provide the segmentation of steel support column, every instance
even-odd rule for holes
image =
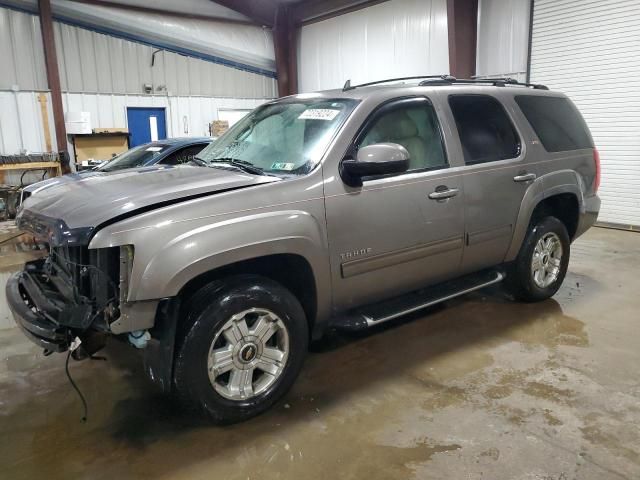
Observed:
[[[476,72],[477,19],[478,11],[478,0],[447,0],[448,39],[449,49],[449,58],[450,74],[460,78],[471,78]]]
[[[58,151],[61,155],[61,162],[62,172],[66,173],[70,172],[69,161],[69,157],[67,149],[67,140],[64,117],[61,88],[55,43],[51,7],[50,0],[38,0],[45,64],[49,89],[51,94],[51,98],[54,121],[54,126],[56,137]]]
[[[275,53],[278,93],[280,97],[297,93],[298,88],[297,71],[297,27],[294,23],[290,8],[286,6],[280,6],[276,12],[273,34]]]

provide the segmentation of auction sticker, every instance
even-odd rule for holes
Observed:
[[[271,167],[271,170],[281,170],[290,171],[294,169],[295,165],[294,163],[273,163]]]
[[[322,120],[329,121],[333,120],[340,112],[340,110],[330,109],[307,109],[297,118],[299,119]]]

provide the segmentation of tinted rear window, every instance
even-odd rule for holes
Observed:
[[[519,138],[514,127],[501,104],[493,97],[485,95],[450,95],[449,102],[458,130],[466,164],[471,164],[488,162],[514,158],[519,155],[521,147]]]
[[[514,97],[517,103],[547,151],[554,152],[593,148],[593,143],[585,122],[576,108],[567,98],[557,97],[549,97],[526,95]]]

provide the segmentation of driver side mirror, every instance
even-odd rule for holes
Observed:
[[[340,173],[341,177],[346,184],[353,187],[362,186],[362,178],[371,176],[384,175],[404,172],[408,170],[410,158],[408,151],[401,145],[394,143],[377,143],[359,149],[357,155],[357,159],[345,158],[340,165]]]

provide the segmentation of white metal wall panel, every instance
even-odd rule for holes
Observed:
[[[531,80],[566,93],[581,110],[591,130],[602,160],[602,181],[600,193],[603,202],[599,220],[616,224],[640,226],[640,54],[640,3],[636,0],[606,0],[585,2],[574,0],[535,0],[534,7],[531,70]]]
[[[38,101],[38,92],[18,92],[0,91],[0,153],[13,154],[22,152],[37,153],[46,151],[46,145],[40,105]],[[57,150],[56,143],[50,94],[46,93],[48,120],[53,151]],[[20,183],[21,171],[11,172],[4,172],[4,183],[16,185]],[[28,172],[23,179],[28,184],[39,180],[43,174],[36,172]]]
[[[417,75],[440,74],[449,72],[447,16],[446,0],[390,0],[380,4],[305,26],[301,30],[299,42],[298,68],[300,90],[304,92],[341,87],[348,78],[353,84],[393,77]]]
[[[231,110],[237,109],[251,110],[266,101],[266,99],[253,99],[192,96],[128,95],[118,95],[67,93],[63,95],[63,106],[65,111],[85,111],[90,112],[92,128],[127,128],[126,107],[162,107],[166,109],[167,121],[167,135],[171,137],[192,136],[208,136],[208,124],[212,121],[218,119],[218,109]]]
[[[16,92],[0,91],[0,153],[15,154],[23,151],[34,152],[41,152],[46,151],[41,111],[37,92]],[[48,118],[52,144],[54,150],[56,146],[52,109],[50,95],[46,92]]]
[[[52,11],[55,18],[63,18],[69,22],[93,26],[99,29],[116,32],[141,39],[154,45],[169,45],[177,49],[185,50],[239,64],[244,68],[275,72],[275,58],[271,30],[257,25],[244,24],[216,19],[203,19],[178,17],[170,13],[154,13],[121,8],[114,6],[98,5],[76,1],[62,0],[51,0]],[[3,0],[3,3],[26,11],[37,12],[37,0]],[[191,6],[192,0],[173,2],[165,0],[166,3],[173,3],[176,10],[192,13]],[[200,1],[200,3],[209,3],[214,6],[213,2]],[[147,0],[147,4],[156,4]]]
[[[530,0],[479,0],[478,7],[477,47],[476,64],[476,75],[480,77],[512,77],[524,82],[526,77],[529,31]]]
[[[47,88],[46,74],[42,49],[34,47],[42,45],[39,21],[37,17],[5,8],[0,8],[0,66],[0,89],[11,89],[15,84],[24,90],[38,90]]]
[[[143,94],[143,84],[152,84],[156,93],[158,87],[165,87],[169,93],[177,95],[201,95],[221,97],[270,98],[277,96],[276,80],[270,77],[207,61],[162,50],[156,54],[153,68],[151,64],[152,54],[156,48],[54,21],[54,29],[62,90],[70,92],[132,94]],[[0,71],[0,90],[9,90],[16,84],[20,90],[47,90],[47,85],[39,21],[37,16],[0,7],[0,61],[3,67]]]

